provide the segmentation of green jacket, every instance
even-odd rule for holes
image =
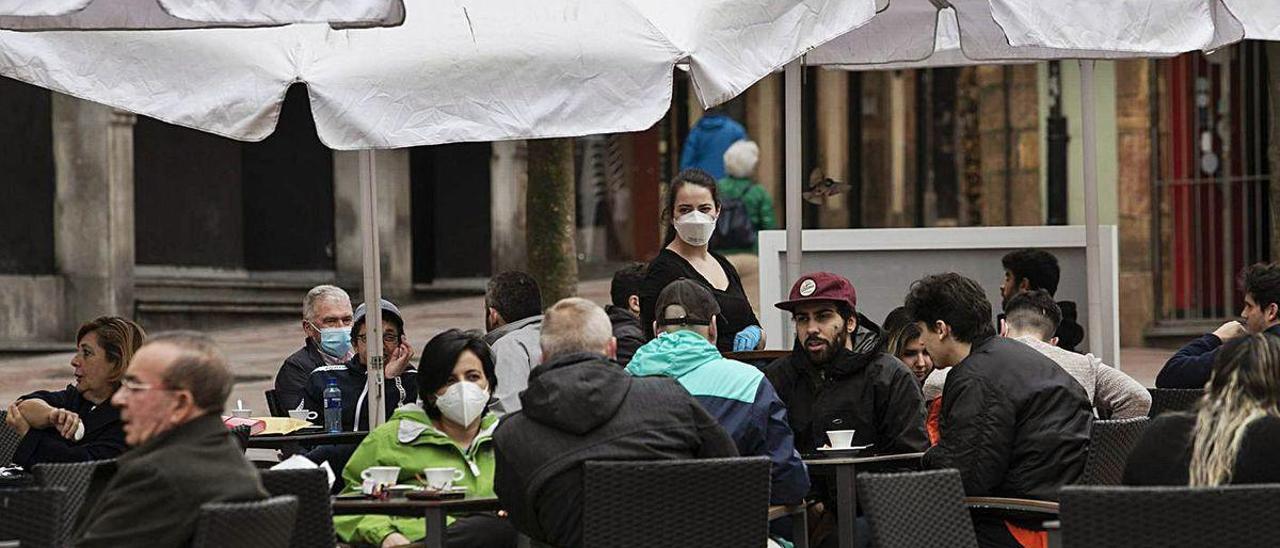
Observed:
[[[772,197],[763,187],[749,179],[729,177],[718,180],[718,189],[719,197],[722,201],[728,198],[740,199],[744,205],[756,231],[773,229],[777,227]],[[739,253],[754,253],[756,249],[731,249],[719,250],[724,255]]]
[[[493,486],[495,465],[492,434],[499,420],[493,414],[482,418],[480,432],[469,449],[463,448],[434,426],[419,405],[406,405],[396,410],[387,422],[370,433],[358,447],[343,470],[344,494],[360,492],[362,480],[359,473],[371,466],[401,466],[397,484],[422,484],[415,478],[427,467],[454,467],[463,471],[466,476],[453,485],[466,487],[468,496],[495,496]],[[386,536],[398,532],[414,542],[426,537],[425,522],[421,517],[397,517],[381,515],[335,516],[334,521],[338,536],[345,542],[379,545]]]

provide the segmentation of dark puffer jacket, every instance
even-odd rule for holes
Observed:
[[[940,420],[941,441],[926,453],[923,464],[928,468],[955,468],[960,470],[966,494],[972,496],[997,496],[1057,500],[1059,487],[1075,481],[1083,470],[1092,426],[1092,408],[1084,389],[1062,368],[1032,348],[1012,339],[994,337],[973,343],[969,356],[950,370],[943,393]]]
[[[859,314],[853,350],[841,349],[831,362],[822,366],[812,364],[804,349],[797,344],[790,355],[777,360],[767,367],[766,375],[787,407],[797,450],[808,453],[827,443],[825,431],[855,429],[854,445],[874,444],[873,451],[882,454],[904,453],[923,451],[929,444],[925,428],[925,410],[920,388],[908,368],[894,357],[881,351],[882,334],[878,325]]]
[[[560,356],[532,370],[528,389],[520,394],[523,410],[504,416],[495,433],[495,492],[518,529],[532,538],[557,546],[574,547],[582,546],[583,463],[590,460],[658,460],[738,456],[734,442],[709,413],[673,379],[663,377],[635,378],[601,354],[580,353]]]

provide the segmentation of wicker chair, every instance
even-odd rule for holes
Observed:
[[[1148,417],[1136,417],[1130,419],[1094,421],[1089,452],[1083,473],[1076,483],[1086,485],[1120,485],[1128,456],[1141,438],[1149,421]]]
[[[289,470],[263,470],[260,475],[263,485],[272,496],[293,495],[298,498],[298,509],[290,546],[297,548],[315,547],[320,548],[336,546],[335,535],[327,475],[323,469],[293,469]]]
[[[61,527],[59,522],[66,493],[65,489],[54,487],[0,488],[0,540],[18,540],[21,546],[61,546]]]
[[[230,428],[230,431],[233,435],[237,444],[242,451],[247,449],[249,440],[251,433],[251,428],[247,425],[241,425]]]
[[[62,488],[66,492],[62,509],[60,539],[59,545],[71,541],[69,537],[87,496],[94,475],[102,468],[104,473],[109,473],[114,470],[115,460],[100,460],[77,463],[45,463],[36,465],[32,470],[40,486]]]
[[[1275,519],[1271,512],[1280,507],[1280,484],[1240,485],[1212,488],[1067,486],[1061,492],[1060,516],[1063,546],[1096,548],[1146,546],[1159,546],[1169,548],[1199,548],[1211,546],[1242,548],[1275,546],[1280,534],[1280,520]]]
[[[1161,414],[1168,412],[1191,411],[1204,393],[1203,389],[1178,389],[1148,388],[1152,398],[1152,403],[1148,416],[1154,418]]]
[[[869,524],[872,545],[878,548],[953,548],[978,547],[977,541],[969,511],[965,506],[963,487],[958,470],[949,469],[921,472],[874,474],[866,473],[858,475],[857,480],[862,507]]]
[[[21,441],[21,438],[16,431],[9,427],[5,420],[7,417],[7,410],[0,408],[0,465],[8,464],[12,462],[13,457]]]
[[[240,548],[289,548],[298,506],[298,497],[289,495],[273,497],[262,501],[231,503],[208,503],[202,506],[191,548],[218,548],[234,546]]]
[[[679,546],[758,546],[764,543],[768,533],[770,465],[766,457],[655,461],[591,461],[584,464],[583,545],[595,548],[633,548]]]

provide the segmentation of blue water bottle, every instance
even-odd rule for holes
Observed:
[[[337,433],[342,431],[342,401],[341,392],[337,384],[336,378],[328,378],[327,385],[323,393],[324,411],[325,431],[329,433]]]

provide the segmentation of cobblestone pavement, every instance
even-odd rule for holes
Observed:
[[[236,399],[242,399],[246,406],[265,412],[266,408],[263,392],[272,386],[275,374],[283,359],[299,348],[303,337],[299,321],[266,321],[239,328],[214,330],[211,334],[223,347],[238,379],[229,404],[234,407]],[[429,338],[448,328],[483,329],[483,297],[473,296],[415,303],[400,307],[406,319],[406,333],[418,353]],[[22,394],[41,389],[61,388],[71,381],[70,352],[0,360],[0,402],[7,403]],[[1168,350],[1141,348],[1127,348],[1122,350],[1123,369],[1145,385],[1151,386],[1160,367],[1172,352]],[[579,283],[579,295],[603,304],[608,301],[609,280],[592,280]],[[753,303],[757,301],[758,285],[755,273],[743,267],[743,282]]]

